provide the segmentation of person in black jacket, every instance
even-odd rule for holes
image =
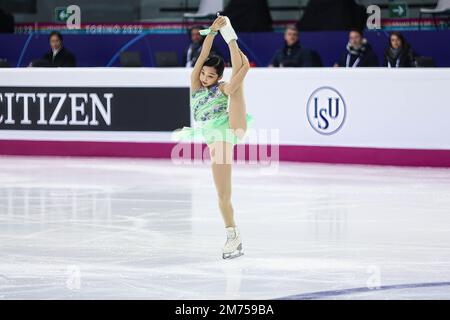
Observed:
[[[41,62],[44,61],[49,65],[46,66],[53,67],[76,67],[76,61],[75,56],[66,49],[63,44],[63,40],[62,36],[59,32],[53,31],[50,35],[49,39],[51,50],[42,57]]]
[[[346,47],[346,51],[342,54],[338,62],[333,66],[338,67],[379,67],[378,59],[376,55],[373,51],[370,45],[364,37],[362,32],[358,30],[351,30],[349,33],[349,41]]]
[[[400,32],[392,32],[389,37],[389,43],[388,47],[385,52],[384,58],[384,62],[383,66],[391,68],[415,67],[415,54],[409,44],[405,40],[403,36]]]
[[[299,32],[295,26],[288,26],[284,34],[285,45],[281,48],[276,51],[268,67],[311,67],[315,66],[312,51],[301,46],[299,42]]]

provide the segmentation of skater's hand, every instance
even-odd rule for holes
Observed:
[[[224,16],[218,16],[214,21],[210,28],[212,31],[216,32],[221,28],[226,25],[226,18],[225,20]]]

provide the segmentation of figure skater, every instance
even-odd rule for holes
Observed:
[[[195,127],[184,127],[173,132],[173,139],[178,140],[191,139],[199,135],[207,144],[210,152],[213,178],[218,198],[218,204],[225,224],[227,239],[222,251],[223,259],[235,258],[243,254],[241,235],[235,223],[233,206],[231,200],[231,167],[233,160],[233,146],[244,137],[248,126],[254,118],[246,112],[246,105],[244,100],[243,81],[250,67],[248,59],[238,47],[237,36],[231,25],[229,18],[218,14],[211,26],[207,29],[201,30],[201,35],[206,35],[200,55],[196,62],[191,75],[190,99],[191,109],[194,115]],[[230,51],[232,67],[232,74],[229,82],[221,81],[225,65],[223,59],[219,56],[214,55],[210,56],[210,50],[218,30],[228,45]]]

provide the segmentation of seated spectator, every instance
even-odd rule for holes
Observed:
[[[313,67],[323,67],[323,63],[321,58],[318,52],[313,50],[311,50],[312,57],[312,61]]]
[[[373,51],[370,45],[364,37],[362,32],[358,30],[351,30],[349,33],[349,41],[346,47],[346,51],[342,54],[338,62],[333,66],[338,67],[379,67],[378,59],[376,55]]]
[[[284,46],[276,51],[269,66],[270,67],[313,67],[315,61],[311,50],[305,48],[300,45],[299,38],[299,33],[295,26],[290,26],[285,30],[284,37],[285,42]]]
[[[205,28],[200,26],[196,26],[191,28],[188,32],[189,37],[191,42],[185,50],[183,54],[183,65],[186,67],[193,67],[196,61],[200,54],[205,37],[200,35],[200,30]],[[211,48],[211,54],[220,55],[214,47]]]
[[[415,65],[415,54],[409,44],[405,40],[402,34],[398,32],[392,32],[389,37],[389,45],[385,52],[384,58],[384,62],[383,66],[391,68],[414,67]]]
[[[39,66],[60,67],[76,67],[76,61],[75,56],[66,49],[63,45],[63,40],[62,36],[59,32],[53,31],[50,35],[49,39],[51,50],[43,56],[41,60],[39,60]],[[37,66],[37,63],[32,62],[32,66]]]

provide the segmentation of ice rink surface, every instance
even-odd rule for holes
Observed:
[[[269,170],[255,164],[239,164],[233,167],[233,202],[237,224],[242,232],[245,255],[230,261],[221,260],[221,248],[225,241],[225,232],[218,208],[209,163],[176,165],[169,160],[88,158],[2,157],[0,162],[0,299],[431,299],[450,299],[450,170],[434,168],[280,163]]]

